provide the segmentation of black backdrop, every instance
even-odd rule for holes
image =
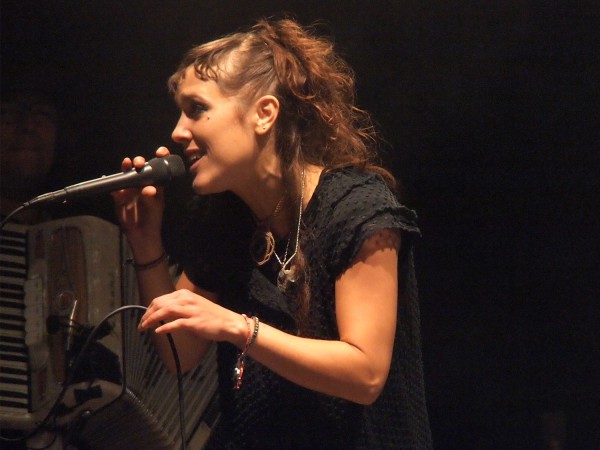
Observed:
[[[600,400],[597,365],[600,358],[598,242],[599,95],[600,67],[598,32],[600,6],[593,0],[578,2],[510,0],[501,2],[451,1],[317,1],[145,0],[65,1],[2,0],[2,83],[11,83],[13,71],[40,80],[58,90],[68,118],[54,180],[55,188],[116,171],[123,155],[151,155],[158,145],[170,145],[170,131],[177,117],[164,83],[188,47],[249,25],[254,19],[287,11],[306,24],[318,20],[357,71],[359,104],[371,111],[389,145],[384,150],[388,162],[403,182],[405,201],[419,213],[423,236],[417,250],[429,406],[436,448],[544,448],[543,437],[551,417],[565,423],[567,448],[590,448],[600,442],[598,427]],[[94,213],[111,219],[110,204],[97,200]]]

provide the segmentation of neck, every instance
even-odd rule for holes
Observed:
[[[274,149],[269,147],[262,149],[259,157],[253,169],[248,171],[249,176],[243,180],[242,184],[238,186],[234,191],[248,206],[258,221],[268,220],[276,209],[278,203],[284,195],[285,191],[283,183],[283,177],[280,168],[280,162],[275,153]],[[285,198],[281,206],[285,210]]]
[[[246,188],[235,192],[248,206],[259,222],[271,219],[270,228],[277,236],[283,236],[290,232],[290,223],[298,217],[298,211],[289,202],[289,198],[285,194],[282,177],[277,164],[271,171],[264,171],[264,175],[247,184]],[[302,198],[302,208],[305,209],[309,202],[319,181],[323,168],[318,166],[306,165],[304,172],[304,191],[302,196],[298,191],[298,196]],[[276,217],[271,217],[282,197],[282,202]]]

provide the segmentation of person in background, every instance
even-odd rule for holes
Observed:
[[[8,220],[8,226],[14,226],[12,232],[25,233],[29,226],[45,222],[52,217],[48,209],[31,208],[22,210],[9,218],[7,217],[22,204],[47,190],[56,158],[58,142],[59,115],[55,100],[50,92],[43,88],[43,80],[38,83],[31,83],[23,70],[18,70],[20,76],[2,80],[0,139],[0,218]],[[6,230],[2,228],[0,235],[3,239],[0,255],[0,270],[3,279],[2,300],[0,311],[7,322],[14,321],[15,309],[12,305],[25,297],[23,284],[12,284],[18,276],[14,275],[14,255],[27,254],[26,244],[11,238],[4,240]],[[0,447],[14,449],[39,448],[56,449],[63,448],[62,436],[52,433],[41,432],[28,439],[22,439],[23,431],[8,429],[3,423]],[[0,370],[10,367],[10,359],[6,359]],[[12,385],[8,383],[4,395],[12,391]]]
[[[149,307],[139,323],[139,330],[154,330],[156,349],[173,372],[176,366],[164,334],[172,333],[184,372],[199,363],[211,342],[217,342],[221,417],[207,444],[208,448],[307,448],[426,449],[432,446],[426,405],[422,363],[418,296],[413,261],[413,245],[419,234],[415,213],[398,202],[393,175],[378,163],[376,135],[368,114],[354,105],[355,81],[351,68],[337,55],[330,40],[291,20],[260,20],[246,32],[232,34],[189,50],[168,83],[181,114],[171,136],[182,147],[196,195],[181,229],[163,230],[164,190],[151,186],[112,193],[117,213],[132,250],[141,300]],[[180,236],[177,252],[183,272],[174,286],[162,233]],[[123,160],[122,169],[141,168],[146,160],[140,156]],[[155,156],[167,156],[170,150],[160,146]]]
[[[44,192],[48,184],[48,177],[55,159],[57,143],[58,113],[54,102],[48,94],[33,88],[24,87],[19,89],[2,93],[1,106],[0,147],[0,206],[2,217],[6,216],[24,202]],[[43,220],[45,211],[37,209],[30,209],[22,212],[12,219],[24,223],[35,223]]]

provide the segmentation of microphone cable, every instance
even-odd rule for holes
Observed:
[[[35,435],[43,429],[54,414],[58,406],[66,394],[67,390],[74,380],[74,375],[77,371],[82,363],[85,354],[101,328],[107,321],[117,314],[130,310],[137,309],[145,312],[147,308],[141,305],[124,305],[114,310],[105,316],[91,331],[81,349],[81,350],[74,363],[67,379],[55,402],[43,420],[37,425],[35,429],[23,436],[16,438],[8,438],[0,435],[0,441],[5,442],[21,442]],[[183,375],[179,358],[175,343],[170,333],[167,333],[166,336],[173,354],[177,374],[178,394],[181,450],[186,450],[185,431],[184,402],[183,381]],[[30,449],[33,450],[41,450],[39,449]]]
[[[26,208],[26,204],[22,204],[9,213],[6,217],[4,217],[0,223],[0,230],[2,230],[6,224],[10,221],[11,218]]]

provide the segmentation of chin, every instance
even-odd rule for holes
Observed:
[[[227,189],[219,189],[214,186],[209,185],[211,184],[201,183],[203,184],[197,183],[192,184],[192,188],[195,194],[200,195],[206,195],[219,193],[224,191]]]
[[[205,195],[209,193],[210,193],[209,191],[208,193],[204,186],[199,186],[195,184],[192,186],[193,192],[197,195]]]

